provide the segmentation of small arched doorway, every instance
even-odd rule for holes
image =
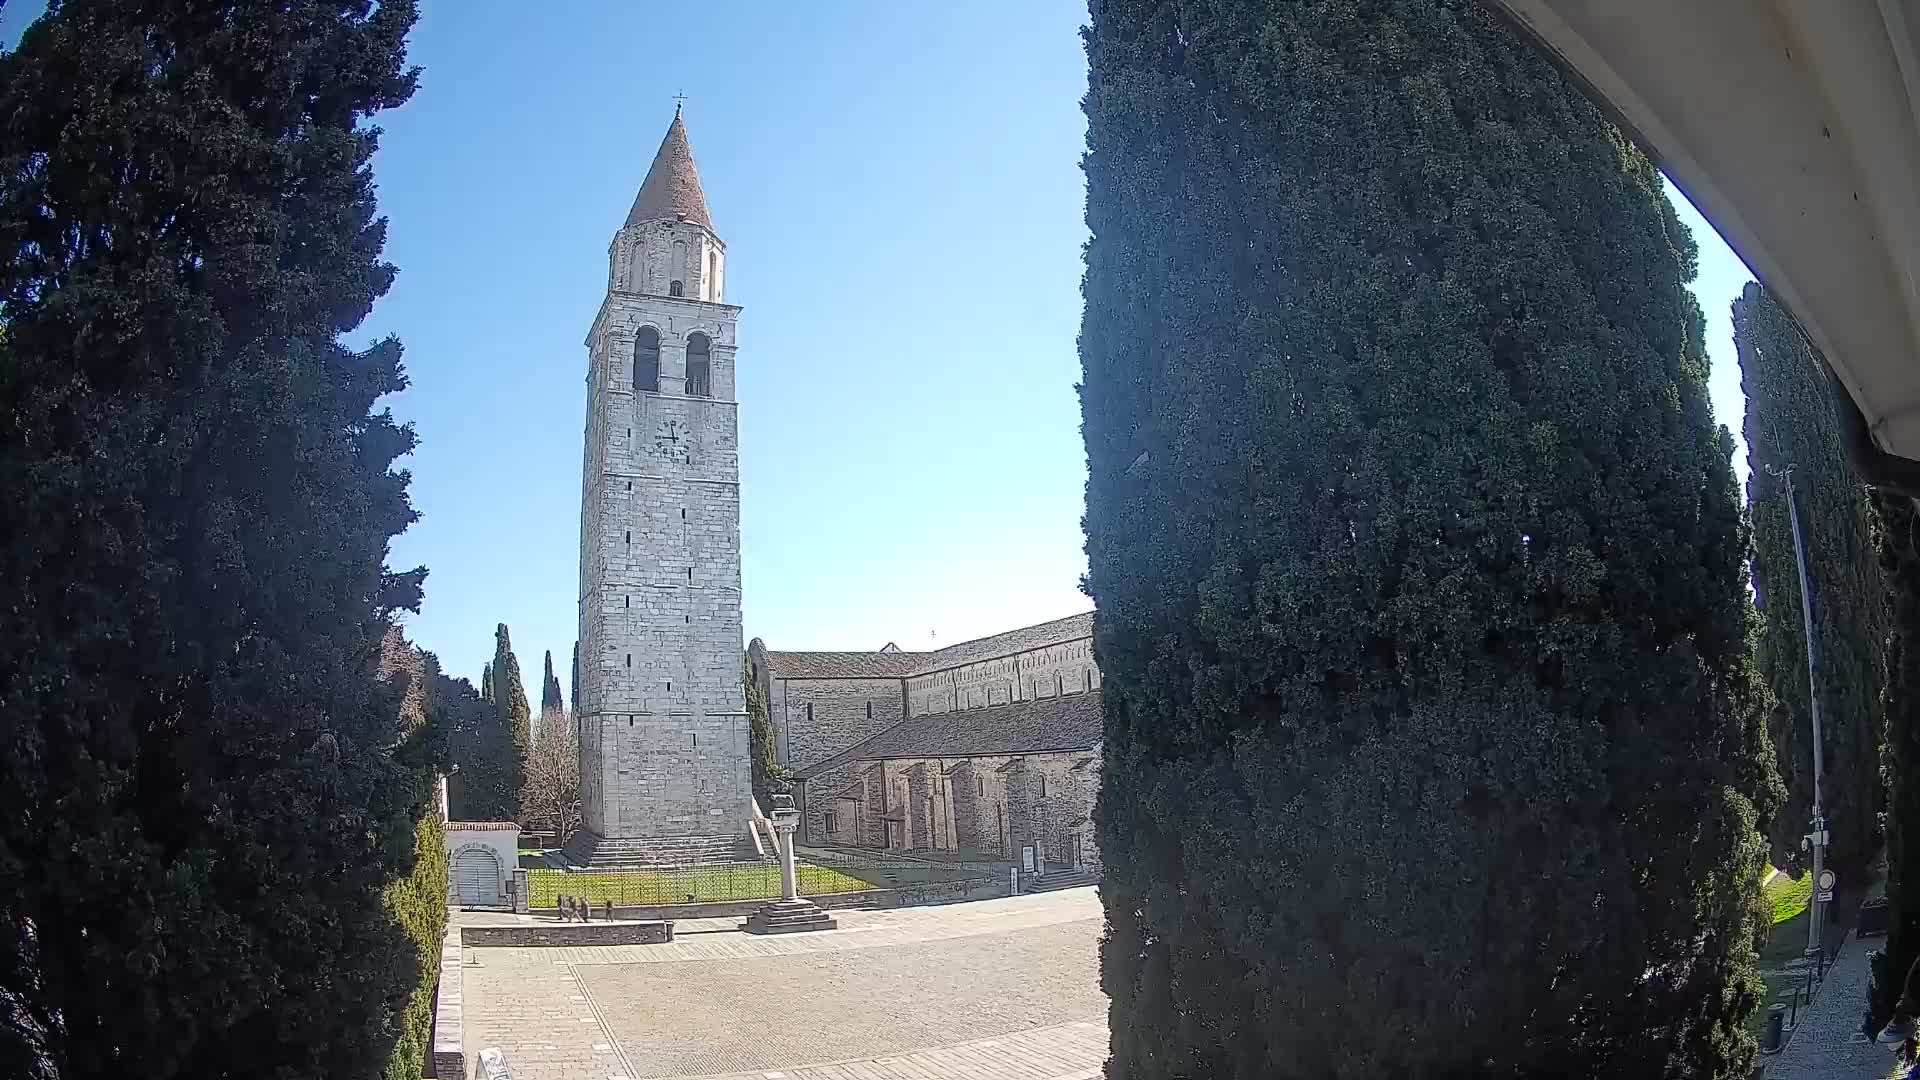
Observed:
[[[460,906],[498,905],[501,899],[499,861],[492,851],[483,847],[469,847],[458,853],[455,863],[456,896]]]

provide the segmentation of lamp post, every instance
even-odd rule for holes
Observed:
[[[1807,955],[1817,969],[1823,958],[1822,930],[1825,903],[1831,899],[1830,876],[1825,873],[1825,856],[1829,835],[1823,808],[1823,783],[1824,761],[1822,705],[1818,684],[1818,659],[1810,582],[1803,533],[1793,484],[1792,465],[1782,470],[1769,466],[1767,471],[1785,483],[1801,598],[1809,683],[1813,765],[1813,781],[1810,829],[1802,845],[1811,852],[1811,872],[1815,886],[1810,909]]]

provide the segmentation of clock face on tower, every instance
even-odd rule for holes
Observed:
[[[691,445],[686,422],[676,419],[668,419],[660,422],[656,428],[650,452],[653,456],[662,460],[680,464],[690,464]]]

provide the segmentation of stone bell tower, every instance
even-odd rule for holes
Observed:
[[[583,472],[578,629],[582,687],[578,695],[583,827],[567,848],[577,865],[671,865],[731,858],[742,850],[750,820],[749,726],[743,698],[738,452],[734,371],[738,309],[723,302],[725,247],[712,227],[681,115],[677,110],[632,206],[610,244],[608,289],[586,339],[589,360]]]

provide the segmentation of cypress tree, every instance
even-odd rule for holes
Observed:
[[[1885,743],[1889,784],[1885,842],[1888,859],[1887,894],[1890,921],[1885,948],[1872,956],[1871,1021],[1876,1028],[1886,1023],[1902,993],[1907,970],[1920,955],[1920,515],[1911,497],[1876,491],[1872,499],[1878,516],[1880,561],[1890,587],[1892,632],[1888,654]]]
[[[788,784],[785,773],[777,763],[776,733],[771,722],[768,704],[754,675],[751,659],[742,657],[742,674],[744,692],[750,727],[750,776],[753,794],[763,810],[771,809],[771,795],[776,791],[787,792]]]
[[[549,649],[545,654],[541,713],[543,720],[547,716],[564,712],[565,708],[560,686],[554,672],[552,655]]]
[[[494,701],[493,685],[494,687],[493,666],[491,662],[483,665],[483,671],[479,688],[479,696],[482,701],[492,705]]]
[[[1818,638],[1824,738],[1824,800],[1831,836],[1829,862],[1841,874],[1858,881],[1873,853],[1882,798],[1880,755],[1887,638],[1890,628],[1886,575],[1877,561],[1875,510],[1847,462],[1824,366],[1790,317],[1758,284],[1749,283],[1731,309],[1745,395],[1754,600],[1764,619],[1755,658],[1777,701],[1769,730],[1788,797],[1772,826],[1773,857],[1781,866],[1800,860],[1800,838],[1808,831],[1812,797],[1812,759],[1806,648],[1800,587],[1783,480],[1774,471],[1791,468],[1805,536]]]
[[[451,751],[456,770],[448,779],[449,816],[454,820],[475,821],[499,821],[513,818],[517,804],[511,736],[501,724],[498,710],[464,679],[442,678],[436,682],[432,698],[451,741]]]
[[[517,808],[520,802],[520,790],[525,761],[531,748],[530,730],[531,714],[518,663],[512,648],[507,624],[501,623],[496,626],[496,652],[491,666],[493,703],[498,713],[500,727],[507,733],[511,748],[510,785],[511,798],[509,805]]]
[[[1094,1],[1091,20],[1083,419],[1090,468],[1086,525],[1106,723],[1098,827],[1105,869],[1102,983],[1112,1002],[1109,1077],[1736,1076],[1752,1056],[1742,1022],[1758,1000],[1753,958],[1766,750],[1745,655],[1744,538],[1728,433],[1711,422],[1701,313],[1685,288],[1697,255],[1652,166],[1544,61],[1464,0]]]
[[[571,672],[569,687],[569,700],[574,701],[574,709],[576,713],[580,711],[580,671],[578,642],[577,639],[572,648]]]
[[[415,518],[397,461],[415,440],[377,401],[405,387],[399,342],[345,343],[393,279],[372,189],[377,113],[407,101],[416,81],[404,58],[413,2],[69,0],[54,3],[0,62],[0,290],[7,328],[0,360],[0,700],[0,1076],[41,1078],[364,1077],[382,1070],[419,973],[383,893],[413,865],[416,823],[431,792],[426,742],[395,729],[401,693],[376,677],[391,614],[417,607],[424,570],[385,570],[387,544]]]

